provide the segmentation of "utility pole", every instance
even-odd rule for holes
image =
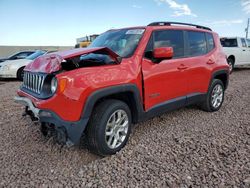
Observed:
[[[250,22],[250,18],[248,18],[247,27],[245,30],[246,32],[246,38],[248,38],[249,26]]]

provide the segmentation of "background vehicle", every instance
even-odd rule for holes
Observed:
[[[89,46],[99,35],[95,34],[93,35],[87,36],[82,38],[78,38],[77,41],[77,45],[76,43],[75,48],[81,48]]]
[[[5,61],[0,64],[0,78],[16,78],[22,81],[23,79],[23,71],[26,65],[28,64],[38,57],[47,53],[46,51],[36,50],[38,51],[33,52],[32,54],[28,56],[24,59],[10,60]]]
[[[250,39],[248,39],[237,37],[228,37],[226,38],[221,38],[221,43],[223,47],[223,49],[227,56],[228,63],[230,67],[230,72],[232,72],[234,68],[234,67],[246,65],[250,65]]]
[[[0,63],[7,60],[12,60],[23,59],[35,52],[36,51],[23,51],[19,52],[10,56],[11,57],[5,58],[0,59]]]
[[[156,22],[144,27],[137,27],[113,30],[109,30],[101,35],[87,48],[54,53],[39,57],[25,68],[24,82],[14,100],[26,106],[26,113],[33,119],[41,121],[41,129],[44,135],[50,135],[54,133],[59,143],[70,145],[78,144],[82,136],[90,150],[100,155],[107,155],[114,154],[124,147],[129,137],[132,124],[190,104],[199,104],[202,109],[209,112],[219,111],[224,99],[224,92],[228,84],[229,68],[217,34],[206,27],[190,24],[171,22]]]

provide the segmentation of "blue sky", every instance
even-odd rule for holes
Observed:
[[[195,23],[211,27],[211,28],[222,36],[245,36],[245,30],[248,16],[250,19],[250,0],[211,0],[207,1],[203,0],[70,0],[0,0],[0,45],[75,45],[76,39],[90,34],[101,33],[111,28],[118,28],[132,26],[145,25],[155,21],[173,21]]]

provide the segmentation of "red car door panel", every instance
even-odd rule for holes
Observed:
[[[186,70],[184,61],[179,59],[173,60],[164,60],[157,64],[154,63],[150,60],[144,58],[142,64],[142,69],[144,81],[144,85],[145,109],[147,110],[156,105],[179,97],[185,97],[187,92],[187,87]]]
[[[201,57],[195,57],[187,58],[185,62],[186,64],[189,68],[186,73],[187,74],[187,78],[188,84],[187,93],[188,95],[202,93],[206,93],[207,91],[210,79],[211,71],[208,66],[212,66],[214,62],[213,58],[208,56],[203,56]]]
[[[188,90],[187,93],[189,95],[197,94],[206,93],[208,88],[209,82],[210,81],[211,69],[215,63],[215,59],[211,52],[210,54],[208,51],[212,51],[214,48],[214,42],[213,38],[211,34],[207,34],[203,32],[191,31],[186,31],[187,35],[188,55],[190,57],[185,59],[185,63],[189,68],[187,71]]]
[[[146,49],[145,57],[148,52],[150,53],[149,57],[142,59],[142,70],[144,81],[144,100],[145,110],[149,109],[156,105],[175,99],[182,97],[184,97],[183,103],[185,104],[185,100],[187,92],[187,84],[186,71],[188,68],[185,63],[184,52],[184,34],[183,30],[170,30],[158,30],[153,32],[150,40]],[[153,50],[162,47],[173,47],[173,58],[160,61],[156,62],[153,56]]]

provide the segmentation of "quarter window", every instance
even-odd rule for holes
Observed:
[[[206,44],[206,40],[205,33],[201,32],[190,31],[186,32],[188,33],[188,37],[189,51],[189,56],[197,56],[206,54],[207,50]]]
[[[159,31],[156,31],[154,34],[154,48],[165,47],[172,47],[174,52],[174,54],[173,58],[179,58],[184,57],[184,40],[183,31],[179,30],[163,30]]]
[[[210,33],[206,33],[207,37],[207,42],[208,52],[212,51],[215,47],[214,39],[212,34]]]

